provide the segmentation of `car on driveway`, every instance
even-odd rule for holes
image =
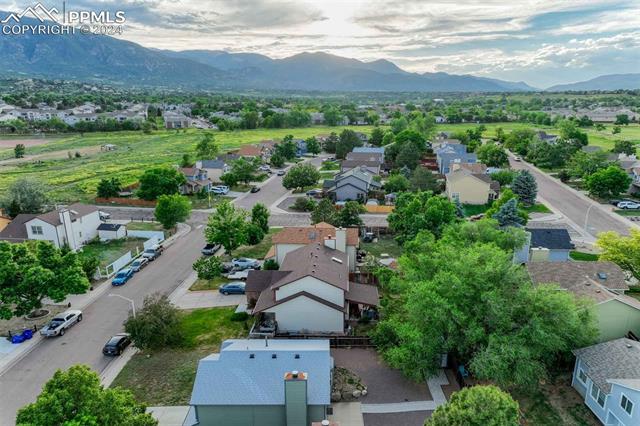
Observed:
[[[514,161],[519,162],[521,161],[521,157],[517,156],[515,156],[514,159]]]
[[[319,197],[321,196],[323,192],[322,189],[319,189],[315,188],[317,189],[312,189],[306,192],[306,195],[312,197]]]
[[[150,261],[154,260],[161,255],[163,251],[163,247],[160,245],[161,246],[156,245],[156,246],[151,247],[144,250],[142,254],[142,256]]]
[[[227,275],[227,279],[232,280],[240,280],[245,281],[248,277],[249,270],[240,270],[238,271],[234,271],[230,273]]]
[[[260,187],[256,186],[253,186],[250,190],[251,193],[256,193],[260,191]]]
[[[117,356],[121,355],[124,350],[130,345],[131,341],[129,334],[125,333],[120,333],[122,334],[117,334],[111,337],[107,343],[104,346],[102,350],[103,354],[109,356]]]
[[[105,221],[111,218],[111,216],[109,213],[102,211],[98,211],[100,220],[103,221]]]
[[[631,201],[620,201],[622,202],[618,203],[617,207],[621,209],[640,209],[640,203],[635,202]]]
[[[46,337],[63,336],[68,328],[81,321],[82,321],[82,312],[79,310],[68,310],[53,317],[49,323],[40,330],[40,334]]]
[[[221,244],[206,244],[204,248],[201,251],[202,254],[208,256],[213,255],[221,248]]]
[[[147,266],[149,262],[147,258],[141,257],[140,257],[138,258],[132,262],[131,267],[131,268],[134,272],[138,272],[146,266]]]
[[[258,260],[250,258],[235,258],[231,260],[234,267],[240,270],[242,270],[250,268],[255,268],[259,267],[259,263]]]
[[[223,295],[234,294],[245,294],[245,283],[243,282],[232,282],[225,284],[219,288],[219,292],[223,294]]]
[[[219,185],[211,188],[210,192],[219,195],[226,195],[229,191],[229,187],[224,185]]]
[[[120,270],[112,280],[112,285],[115,286],[120,286],[126,284],[127,281],[133,276],[134,270],[131,268],[126,268],[121,270]]]
[[[269,166],[267,165],[263,165],[259,167],[259,170],[262,171],[269,172],[271,171]]]
[[[278,176],[284,176],[286,174],[285,170],[278,170],[277,175]]]

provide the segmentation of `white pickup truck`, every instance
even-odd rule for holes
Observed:
[[[236,271],[231,273],[226,276],[230,280],[246,280],[248,276],[249,270],[242,270],[240,271]]]
[[[63,336],[66,330],[78,322],[82,321],[82,312],[79,310],[68,310],[53,317],[51,321],[44,327],[40,330],[40,334],[47,337],[59,336]]]

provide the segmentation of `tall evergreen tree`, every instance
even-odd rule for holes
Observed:
[[[522,203],[530,206],[534,204],[537,196],[537,183],[533,175],[527,170],[523,170],[515,177],[511,185],[511,188],[513,192]]]
[[[524,221],[522,217],[519,214],[517,206],[517,200],[514,198],[506,202],[492,217],[497,220],[501,227],[515,226],[519,226],[523,225]]]

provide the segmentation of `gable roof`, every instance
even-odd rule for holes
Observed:
[[[308,244],[316,242],[324,242],[325,237],[330,237],[335,238],[337,228],[327,223],[322,222],[311,226],[303,227],[286,227],[272,236],[272,244]],[[359,242],[358,228],[346,228],[346,244],[349,246],[357,246]]]
[[[224,168],[226,164],[223,160],[217,159],[215,160],[202,160],[197,162],[201,165],[199,167],[206,169],[222,169]]]
[[[97,230],[100,231],[116,231],[120,229],[123,225],[122,224],[110,223],[102,223],[98,226]]]
[[[261,155],[262,151],[261,147],[254,145],[243,145],[238,149],[237,154],[241,156],[252,156],[256,157]]]
[[[80,217],[83,217],[90,214],[98,211],[98,207],[79,203],[75,204],[70,205],[65,209],[69,210],[71,219],[73,221]],[[49,212],[39,215],[29,220],[39,219],[52,225],[55,226],[61,225],[62,223],[59,216],[59,211],[64,209],[57,210],[53,210]]]
[[[18,214],[0,233],[0,240],[5,240],[11,242],[21,242],[28,239],[28,235],[27,230],[25,224],[29,221],[39,216],[35,214]]]
[[[640,342],[625,338],[621,338],[578,349],[572,351],[587,367],[587,374],[596,385],[607,394],[611,389],[611,383],[620,380],[640,380]]]
[[[347,171],[342,172],[333,177],[337,187],[340,183],[340,182],[352,176],[358,180],[362,181],[364,183],[368,186],[381,187],[382,185],[381,183],[376,181],[373,179],[374,175],[366,171],[364,171],[359,167],[355,167]]]
[[[349,274],[348,255],[338,250],[335,250],[325,246],[324,242],[320,242],[307,245],[287,253],[280,267],[280,271],[290,271],[289,273],[270,286],[274,290],[278,288],[307,276],[310,276],[332,285],[346,291],[349,286]]]
[[[540,247],[558,250],[565,250],[574,249],[575,245],[571,242],[571,238],[567,229],[561,228],[526,228],[527,231],[531,233],[531,240],[530,247]]]
[[[349,159],[342,161],[341,165],[341,169],[361,167],[371,168],[379,170],[381,164],[378,160]]]
[[[458,168],[467,170],[474,174],[487,174],[487,166],[482,163],[462,163],[451,161],[449,167],[451,171],[453,171]]]
[[[312,405],[330,405],[331,363],[329,340],[268,340],[268,346],[264,340],[252,339],[233,339],[222,342],[220,354],[213,354],[203,359],[199,363],[190,403],[196,405],[284,405],[284,377],[286,372],[299,371],[307,374],[307,404]]]
[[[345,161],[360,161],[365,163],[368,162],[375,162],[381,165],[384,161],[384,154],[380,152],[348,152]]]
[[[385,147],[354,147],[353,151],[351,152],[356,153],[379,153],[384,155],[385,149]]]

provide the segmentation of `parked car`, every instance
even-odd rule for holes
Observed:
[[[232,258],[232,263],[235,268],[242,270],[249,268],[255,268],[259,267],[259,263],[258,260],[250,258],[234,258],[233,260]]]
[[[112,285],[114,286],[118,286],[123,285],[132,277],[134,272],[133,268],[126,268],[121,270],[120,270],[113,279],[112,281]]]
[[[267,165],[263,165],[259,167],[259,170],[262,171],[269,172],[271,171],[269,166]]]
[[[103,221],[105,221],[111,218],[111,216],[109,213],[102,211],[98,211],[100,220]]]
[[[53,317],[49,323],[40,330],[40,334],[46,337],[63,336],[68,328],[81,321],[82,321],[82,312],[79,310],[68,310]]]
[[[375,234],[372,232],[366,232],[362,240],[364,242],[373,242],[375,237]]]
[[[229,191],[229,187],[224,185],[219,185],[217,186],[213,186],[210,191],[212,193],[220,195],[226,195]]]
[[[163,247],[161,245],[157,245],[152,247],[151,247],[144,250],[142,254],[142,256],[150,261],[154,260],[161,255],[163,251]]]
[[[223,295],[234,294],[245,294],[245,283],[243,282],[232,282],[225,284],[219,288],[219,292],[223,294]]]
[[[636,200],[628,199],[613,199],[609,201],[611,205],[618,207],[619,203],[627,201],[628,202],[637,203],[637,201]]]
[[[206,244],[204,248],[201,251],[202,254],[208,256],[213,255],[221,248],[221,244]]]
[[[131,268],[134,272],[138,272],[146,266],[147,266],[149,261],[146,257],[140,257],[138,258],[132,262],[131,267]]]
[[[224,273],[228,273],[230,272],[234,269],[234,265],[230,262],[225,262],[221,264],[223,274]]]
[[[121,355],[124,350],[131,344],[131,340],[129,334],[125,333],[120,333],[122,334],[117,334],[111,337],[107,343],[104,346],[102,350],[103,354],[109,356],[117,356]]]
[[[515,158],[514,156],[514,161],[519,162],[521,161],[521,157],[517,156]]]
[[[278,170],[277,175],[278,176],[284,176],[286,174],[285,170]]]
[[[260,191],[260,187],[256,186],[252,186],[252,188],[250,190],[251,193],[256,193]]]
[[[317,189],[312,189],[306,192],[306,195],[312,197],[319,197],[321,196],[323,192],[322,189],[319,189],[315,188]]]
[[[640,203],[635,202],[631,201],[620,201],[622,202],[618,203],[617,207],[621,209],[640,209]]]
[[[230,273],[227,275],[227,279],[232,280],[238,280],[245,281],[248,277],[249,270],[240,270],[239,271],[235,271]]]

